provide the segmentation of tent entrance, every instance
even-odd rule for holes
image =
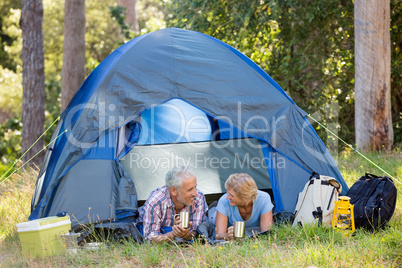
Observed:
[[[172,166],[185,165],[192,167],[197,178],[197,188],[206,195],[214,199],[226,192],[224,185],[226,180],[230,174],[242,172],[250,174],[256,182],[259,189],[271,190],[271,183],[267,168],[267,162],[262,151],[261,145],[259,140],[252,138],[237,139],[186,143],[164,144],[139,146],[135,146],[130,152],[120,159],[122,164],[134,182],[136,187],[139,205],[145,201],[153,190],[164,185],[165,185],[165,175]]]

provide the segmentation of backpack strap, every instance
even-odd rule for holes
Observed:
[[[364,176],[359,179],[361,185],[355,184],[358,185],[358,188],[350,189],[347,194],[351,199],[350,198],[350,203],[353,204],[360,199],[370,195],[375,189],[381,181],[382,180],[377,179],[378,177],[374,175],[370,177],[371,174],[366,173],[367,176]]]
[[[308,189],[314,182],[314,178],[317,176],[319,176],[317,173],[313,172],[309,179],[308,183],[306,183],[302,191],[302,192],[299,193],[294,213],[293,224],[294,226],[296,223],[300,224],[301,226],[301,221],[298,220],[298,216],[302,208],[307,195]],[[300,194],[305,193],[302,195]],[[297,222],[296,221],[297,219]]]
[[[309,179],[310,181],[315,178],[320,178],[320,175],[318,173],[314,172],[313,172]]]
[[[378,176],[370,173],[365,173],[365,177],[370,179],[375,178],[382,178]]]
[[[317,219],[318,217],[319,224],[322,224],[322,215],[323,211],[321,207],[321,202],[322,204],[321,197],[321,181],[320,176],[316,173],[314,174],[318,175],[313,180],[313,202],[315,210],[315,211],[312,212],[315,219]]]
[[[295,220],[298,215],[300,211],[300,209],[303,205],[307,194],[307,190],[310,184],[309,185],[305,185],[304,189],[303,189],[302,193],[304,193],[303,197],[299,200],[300,196],[301,198],[300,194],[299,194],[295,210],[294,214],[295,214],[294,218]],[[311,181],[310,182],[311,184]]]
[[[336,189],[337,188],[333,187],[330,198],[328,204],[327,209],[326,207],[327,212],[330,208],[332,200],[333,200],[334,194],[336,190]]]

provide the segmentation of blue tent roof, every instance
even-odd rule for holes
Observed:
[[[56,141],[52,152],[48,152],[49,163],[41,169],[46,171],[33,198],[31,219],[47,216],[45,207],[50,206],[60,181],[71,168],[88,154],[93,158],[97,155],[101,158],[119,159],[116,154],[91,151],[101,136],[119,128],[147,113],[151,108],[173,99],[179,99],[203,112],[208,118],[217,120],[221,126],[230,126],[241,131],[242,135],[235,135],[231,131],[221,134],[227,138],[236,138],[244,136],[256,138],[269,145],[269,150],[265,153],[274,152],[283,155],[292,163],[286,171],[270,170],[271,180],[276,179],[278,186],[277,195],[285,198],[286,187],[295,187],[291,185],[286,186],[292,180],[289,176],[300,176],[298,169],[306,171],[299,184],[303,185],[308,179],[308,174],[314,171],[318,173],[334,177],[342,184],[344,194],[348,189],[332,157],[307,120],[305,111],[301,110],[274,80],[251,60],[234,48],[214,38],[198,32],[174,28],[168,28],[138,37],[123,45],[106,58],[87,78],[61,117],[61,126],[55,136],[67,131]],[[286,185],[280,185],[282,180]]]

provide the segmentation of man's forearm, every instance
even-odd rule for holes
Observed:
[[[156,235],[151,237],[151,239],[153,242],[160,243],[165,242],[169,242],[175,239],[176,237],[173,231],[172,231],[165,234]],[[196,232],[194,229],[193,231],[189,231],[186,235],[182,236],[182,238],[188,241],[191,240],[195,237]]]
[[[173,232],[169,232],[165,234],[156,235],[151,237],[151,239],[152,241],[157,243],[168,242],[172,241],[175,238]]]

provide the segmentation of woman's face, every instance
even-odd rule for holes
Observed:
[[[246,204],[246,202],[239,197],[232,189],[227,189],[227,195],[226,199],[228,199],[230,203],[231,206],[242,206]]]

